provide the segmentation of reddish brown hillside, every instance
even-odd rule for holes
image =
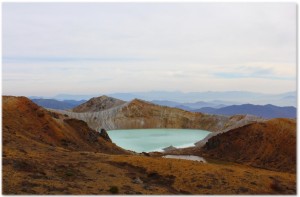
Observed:
[[[216,163],[203,163],[194,161],[160,158],[130,154],[115,154],[125,152],[111,143],[98,136],[96,132],[88,128],[85,122],[79,120],[71,119],[55,113],[46,111],[33,103],[25,97],[3,97],[3,124],[2,175],[2,193],[8,195],[24,194],[29,195],[38,194],[43,195],[47,194],[55,195],[59,194],[70,195],[129,194],[146,194],[150,195],[173,194],[296,194],[296,175],[292,173],[278,172],[250,167],[245,165]]]
[[[99,133],[89,128],[87,124],[80,120],[72,119],[68,119],[57,114],[49,112],[35,104],[25,97],[17,97],[3,96],[3,140],[4,148],[9,148],[9,143],[22,143],[26,144],[33,140],[37,142],[53,146],[59,146],[71,150],[75,150],[98,151],[110,153],[124,153],[125,151],[113,144],[100,137]]]
[[[194,113],[175,108],[165,107],[153,104],[149,102],[143,101],[138,99],[134,99],[136,100],[131,101],[127,106],[122,108],[122,112],[117,115],[117,119],[116,124],[123,128],[200,128],[200,120],[203,115],[200,113]]]
[[[231,161],[248,164],[257,167],[275,170],[284,171],[295,172],[296,168],[296,124],[295,120],[285,119],[273,119],[266,122],[254,123],[220,134],[209,139],[205,146],[203,148],[203,155],[213,158],[229,161]]]

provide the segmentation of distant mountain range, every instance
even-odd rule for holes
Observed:
[[[200,107],[216,107],[216,105],[235,105],[239,104],[248,103],[259,105],[263,105],[270,104],[280,106],[292,106],[296,107],[297,99],[297,91],[278,94],[269,94],[252,92],[242,91],[230,91],[218,92],[214,91],[202,92],[191,92],[185,93],[177,91],[176,92],[160,91],[151,91],[149,92],[140,92],[122,93],[118,93],[106,94],[108,96],[122,100],[126,101],[130,101],[136,98],[148,101],[156,101],[162,102],[167,101],[180,103],[179,105],[186,103],[206,102],[215,104],[206,106],[204,105]],[[53,97],[42,97],[44,98],[60,100],[60,101],[67,100],[87,100],[93,97],[97,97],[103,94],[85,95],[80,95],[60,94]],[[190,106],[184,105],[186,107],[194,109],[196,108]],[[35,98],[42,98],[40,97],[28,97],[32,99]]]
[[[60,109],[64,110],[67,109],[71,109],[85,102],[86,102],[86,100],[82,100],[78,101],[74,100],[66,100],[60,101],[53,99],[31,99],[33,102],[42,107],[47,108],[56,109]]]
[[[203,102],[203,101],[192,103],[183,103],[171,101],[163,100],[154,100],[150,102],[162,106],[182,109],[188,111],[195,112],[199,112],[209,114],[225,115],[248,114],[258,116],[264,118],[296,118],[296,108],[292,106],[286,107],[281,107],[269,104],[265,105],[241,104],[242,105],[226,105],[215,102]],[[80,110],[77,112],[84,112],[84,108],[89,109],[90,106],[98,106],[97,109],[109,105],[115,106],[114,102],[118,101],[117,103],[123,104],[126,102],[116,99],[110,97],[102,96],[108,103],[97,102],[92,99],[85,104],[86,100],[82,100],[78,101],[74,100],[65,100],[61,101],[53,99],[32,99],[32,101],[40,106],[47,108],[64,110],[71,109]],[[226,102],[228,104],[231,102]]]
[[[197,110],[193,110],[191,111],[198,112],[206,113],[210,114],[227,115],[245,114],[249,114],[265,118],[296,118],[297,111],[295,107],[280,107],[268,104],[269,105],[260,105],[245,104],[241,105],[236,105],[228,106],[221,108],[218,109],[210,107],[205,107]]]
[[[150,102],[156,104],[163,106],[174,107],[185,110],[189,111],[205,107],[208,107],[219,108],[227,106],[228,105],[223,104],[224,102],[220,101],[220,103],[214,102],[207,102],[201,101],[193,103],[183,103],[171,101],[163,100],[154,100]],[[225,102],[225,103],[229,103],[230,102]],[[234,104],[236,103],[232,103],[230,104]],[[222,104],[220,104],[221,102]]]
[[[183,103],[165,100],[165,101],[158,100],[154,100],[149,102],[163,106],[173,107],[185,110],[190,111],[198,109],[205,107],[208,107],[219,108],[227,106],[227,105],[216,103],[218,102],[205,102],[201,101],[193,103]],[[82,104],[87,101],[86,100],[82,100],[78,101],[74,100],[64,100],[62,101],[54,99],[49,99],[37,98],[39,99],[33,98],[35,99],[31,99],[32,101],[40,106],[47,108],[58,109],[71,109],[78,106],[78,105]],[[224,103],[228,104],[231,102],[226,102]],[[96,98],[98,97],[94,97],[92,98]],[[233,104],[235,103],[230,103]]]
[[[279,106],[296,106],[297,100],[297,92],[289,92],[278,94],[269,94],[252,92],[242,91],[234,91],[216,92],[212,91],[204,92],[190,92],[186,93],[180,92],[155,91],[154,91],[149,92],[143,92],[125,93],[121,93],[109,94],[108,96],[128,101],[137,98],[149,101],[157,100],[164,101],[164,100],[182,103],[193,103],[201,101],[206,102],[228,105],[248,103],[260,105],[271,104]]]

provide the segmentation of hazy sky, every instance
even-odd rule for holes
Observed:
[[[3,3],[2,29],[3,55],[2,66],[3,94],[51,96],[60,93],[83,94],[95,94],[119,92],[162,90],[187,92],[192,91],[219,91],[238,90],[273,93],[278,93],[296,90],[296,4],[290,3],[151,3]]]

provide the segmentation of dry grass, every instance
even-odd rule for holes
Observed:
[[[232,194],[275,194],[282,193],[295,194],[296,190],[296,174],[270,171],[236,164],[207,164],[191,161],[128,155],[111,155],[100,153],[76,151],[70,151],[60,148],[51,151],[45,146],[30,146],[25,149],[26,154],[15,149],[11,146],[4,149],[5,156],[3,159],[3,190],[4,194],[111,194],[110,188],[116,186],[119,194]],[[136,178],[140,179],[142,183],[135,182]]]
[[[53,117],[44,110],[35,105],[25,98],[4,97],[3,110],[3,171],[2,176],[3,194],[110,194],[114,193],[123,194],[276,194],[280,193],[289,194],[296,194],[296,177],[295,173],[278,172],[229,163],[204,164],[193,161],[149,157],[129,154],[112,144],[100,138],[96,141],[89,137],[94,131],[88,129],[84,123],[77,120],[65,121],[59,117]]]
[[[190,161],[174,159],[154,158],[135,156],[113,156],[112,160],[116,162],[125,163],[135,167],[144,168],[146,173],[156,173],[163,177],[174,176],[174,182],[172,187],[178,191],[183,191],[194,194],[262,194],[285,193],[295,193],[295,174],[270,171],[236,164],[205,164],[194,161]],[[282,185],[283,190],[279,191],[269,186],[274,182],[274,177],[276,177],[277,183]]]
[[[296,121],[294,120],[280,118],[282,119],[274,119],[261,123],[254,123],[235,129],[229,131],[225,133],[215,136],[208,140],[202,151],[198,153],[211,158],[220,159],[227,161],[232,161],[247,164],[258,167],[279,171],[296,172]]]

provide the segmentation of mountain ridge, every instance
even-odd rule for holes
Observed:
[[[104,110],[95,112],[95,111],[77,113],[75,112],[60,110],[50,110],[55,112],[68,115],[70,117],[82,120],[88,123],[90,127],[96,130],[103,128],[107,130],[116,129],[152,128],[178,128],[201,129],[211,131],[218,131],[242,125],[255,121],[263,121],[265,120],[254,116],[241,116],[241,115],[229,117],[220,115],[209,115],[201,113],[191,112],[180,109],[157,105],[150,102],[139,99],[135,99],[120,105]]]
[[[271,104],[281,106],[297,106],[297,92],[295,91],[288,92],[282,93],[263,93],[243,91],[222,91],[224,92],[217,91],[195,92],[189,92],[185,93],[177,91],[176,92],[160,91],[151,91],[149,92],[137,92],[111,93],[106,95],[112,97],[122,100],[129,101],[135,98],[138,98],[149,101],[156,100],[166,100],[183,103],[203,101],[204,102],[212,102],[218,98],[222,98],[223,102],[230,102],[229,105],[234,104],[249,103],[262,105],[267,104]],[[52,97],[46,97],[61,100],[65,100],[69,99],[78,100],[86,100],[100,95],[101,94],[87,95],[78,95],[64,94],[60,94]],[[228,105],[225,103],[218,103],[223,104]]]
[[[73,112],[96,112],[119,106],[125,104],[126,102],[121,100],[110,97],[104,95],[99,97],[94,97],[83,103],[72,109]]]
[[[98,150],[110,152],[122,153],[126,153],[126,151],[108,142],[96,131],[88,127],[87,123],[83,121],[75,119],[52,112],[50,112],[32,102],[32,101],[25,97],[20,97],[2,96],[3,104],[3,115],[4,131],[5,138],[10,138],[16,135],[20,135],[35,141],[38,142],[42,142],[49,145],[61,147],[72,150],[85,150],[94,151]],[[14,134],[11,136],[8,134],[10,133]]]
[[[293,120],[280,118],[282,119],[272,119],[266,122],[254,123],[240,127],[210,138],[203,148],[203,155],[209,155],[209,157],[249,164],[253,166],[282,171],[295,172],[296,170],[296,122]]]
[[[217,109],[208,107],[209,108],[202,108],[197,110],[193,110],[191,111],[213,114],[225,115],[244,114],[249,114],[265,118],[296,118],[296,108],[291,106],[283,107],[281,107],[269,104],[265,105],[241,104],[243,105],[236,105],[228,106],[221,108]]]
[[[210,159],[215,159],[230,162],[234,162],[255,167],[278,171],[296,173],[296,121],[294,120],[283,118],[276,118],[278,119],[273,119],[263,122],[255,122],[223,132],[217,132],[205,139],[199,144],[194,147],[185,148],[168,151],[164,154],[196,155]]]

